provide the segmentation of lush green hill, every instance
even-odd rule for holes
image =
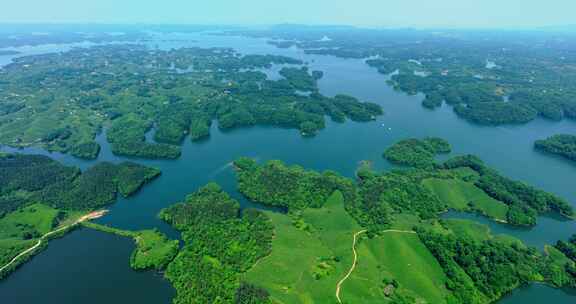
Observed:
[[[483,191],[471,183],[456,179],[443,179],[431,178],[423,181],[423,184],[437,195],[442,201],[447,203],[450,208],[463,211],[475,211],[497,220],[505,222],[509,207],[505,204],[489,196]]]

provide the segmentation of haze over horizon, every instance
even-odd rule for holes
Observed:
[[[5,3],[0,13],[0,19],[4,23],[96,23],[119,24],[200,24],[251,25],[263,25],[285,23],[293,23],[317,25],[322,24],[336,24],[372,27],[421,27],[480,28],[512,28],[562,26],[574,24],[573,12],[576,8],[576,2],[567,0],[551,0],[547,1],[525,0],[473,0],[469,1],[455,0],[405,0],[401,1],[379,0],[358,0],[353,2],[344,0],[324,0],[306,1],[302,0],[282,1],[248,0],[241,1],[215,0],[200,3],[182,0],[176,0],[159,2],[128,0],[121,1],[113,0],[54,0],[50,1],[30,0],[23,0],[15,2]]]

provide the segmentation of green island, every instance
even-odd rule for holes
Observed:
[[[114,202],[119,194],[125,197],[132,195],[144,185],[159,175],[159,170],[128,162],[117,164],[102,162],[82,172],[77,168],[64,166],[48,157],[39,155],[3,154],[0,157],[0,268],[0,277],[5,277],[28,259],[46,247],[50,239],[61,236],[81,223],[103,215],[103,211],[96,211]]]
[[[388,160],[394,163],[404,165],[416,167],[427,167],[431,166],[435,163],[434,158],[437,154],[445,154],[451,152],[451,147],[449,143],[443,139],[439,138],[426,138],[422,140],[416,139],[407,139],[396,143],[384,152],[384,157]]]
[[[472,156],[461,156],[422,170],[417,168],[378,173],[365,166],[359,170],[357,182],[330,171],[319,173],[273,160],[261,165],[249,158],[239,158],[234,163],[240,192],[252,201],[280,208],[285,211],[240,210],[240,205],[216,184],[210,183],[187,196],[185,200],[161,211],[160,217],[182,233],[184,245],[166,268],[165,275],[177,290],[176,303],[492,303],[520,286],[533,282],[540,282],[559,287],[576,285],[574,262],[576,247],[575,238],[546,248],[541,252],[510,236],[492,234],[486,226],[468,220],[442,219],[440,214],[448,209],[478,212],[495,219],[521,225],[526,223],[513,221],[514,216],[523,217],[510,210],[545,210],[571,215],[572,208],[561,211],[550,205],[532,206],[534,198],[543,197],[542,203],[562,203],[550,194],[504,178]],[[512,201],[500,201],[505,196]]]
[[[427,138],[422,140],[410,139],[400,146],[414,160],[404,168],[385,172],[375,172],[365,162],[357,171],[356,181],[331,171],[318,172],[272,160],[261,164],[250,158],[240,158],[234,161],[239,191],[251,201],[278,209],[274,210],[241,209],[239,202],[212,182],[190,194],[182,201],[162,210],[158,216],[181,233],[182,241],[171,240],[157,230],[128,231],[89,222],[82,214],[113,202],[117,194],[130,195],[160,173],[156,170],[131,163],[100,163],[84,172],[65,166],[44,156],[12,154],[3,155],[0,164],[2,199],[6,201],[0,221],[2,260],[4,265],[24,250],[38,244],[36,248],[2,271],[3,276],[46,245],[48,239],[62,234],[78,225],[134,239],[135,248],[130,258],[130,265],[134,270],[160,270],[176,289],[175,303],[430,303],[491,303],[521,286],[535,281],[558,287],[576,286],[576,237],[546,246],[543,252],[527,246],[511,236],[492,234],[487,226],[468,220],[442,219],[442,213],[451,210],[479,213],[495,220],[514,225],[534,225],[538,215],[545,212],[554,212],[566,217],[574,217],[573,209],[564,201],[551,194],[502,176],[473,155],[456,156],[442,163],[434,161],[434,153],[451,151],[450,143],[438,138]],[[51,231],[59,233],[45,237]]]
[[[405,138],[385,148],[381,156],[395,167],[385,171],[375,171],[368,160],[361,162],[352,178],[330,170],[319,172],[278,160],[258,161],[269,157],[268,151],[254,158],[232,156],[236,185],[213,172],[205,176],[237,187],[238,193],[210,181],[159,212],[158,218],[181,234],[178,240],[168,238],[169,230],[150,229],[130,231],[89,221],[103,216],[118,197],[129,197],[161,174],[160,170],[131,162],[96,162],[88,169],[66,166],[46,156],[0,153],[0,281],[49,245],[50,241],[80,227],[132,239],[135,245],[128,263],[134,271],[152,271],[166,279],[176,290],[172,303],[291,304],[307,303],[476,304],[495,303],[518,288],[536,283],[558,288],[576,288],[576,234],[535,249],[510,235],[498,234],[476,221],[450,218],[450,211],[473,213],[518,230],[535,228],[542,216],[551,214],[567,221],[576,219],[574,208],[563,198],[502,174],[474,155],[452,155],[452,145],[441,137]],[[169,48],[139,45],[156,34],[128,30],[118,36],[100,31],[19,36],[16,40],[0,32],[0,48],[86,41],[103,45],[15,58],[0,69],[0,144],[18,148],[34,147],[68,154],[84,160],[98,160],[105,140],[114,155],[131,159],[179,159],[183,141],[204,142],[216,127],[223,132],[256,126],[285,128],[308,138],[316,135],[328,125],[326,118],[336,123],[373,121],[383,114],[382,106],[343,94],[321,93],[319,84],[325,72],[312,68],[325,65],[284,56],[243,54],[228,48]],[[399,92],[420,96],[425,113],[448,107],[459,117],[476,124],[491,126],[528,123],[538,118],[550,120],[576,119],[576,61],[567,35],[511,34],[479,31],[376,30],[347,27],[310,27],[283,25],[268,29],[223,31],[214,35],[243,35],[266,39],[278,48],[298,47],[306,54],[356,59],[377,71],[384,82]],[[559,134],[533,142],[536,150],[576,161],[576,135]],[[19,52],[0,50],[0,56],[13,56]],[[199,30],[175,26],[158,30]]]
[[[542,140],[537,140],[534,145],[535,149],[548,153],[555,155],[558,155],[572,161],[576,161],[576,136],[567,134],[558,134]]]
[[[304,136],[313,136],[325,127],[325,116],[342,123],[347,119],[363,122],[373,120],[384,112],[378,104],[360,101],[353,97],[344,95],[325,97],[318,92],[317,82],[322,76],[322,71],[310,71],[303,61],[287,57],[270,55],[241,55],[230,49],[216,48],[187,48],[165,51],[152,49],[138,45],[106,45],[58,53],[16,58],[0,71],[0,144],[18,147],[39,146],[51,151],[67,152],[80,158],[95,159],[100,152],[100,144],[94,140],[97,135],[104,131],[115,155],[155,159],[174,159],[180,156],[180,144],[189,134],[192,141],[209,137],[212,122],[217,120],[218,128],[223,130],[260,125],[296,129]],[[270,80],[262,70],[275,65],[284,65],[280,71],[281,80]],[[153,141],[146,140],[146,133],[154,130]]]
[[[229,35],[242,34],[246,36],[269,39],[269,43],[281,48],[298,47],[308,54],[329,55],[345,58],[365,59],[367,65],[388,76],[388,84],[398,90],[411,95],[419,93],[423,95],[422,106],[433,110],[445,104],[451,105],[457,115],[469,121],[484,125],[523,124],[540,117],[552,120],[576,119],[576,106],[574,85],[576,81],[575,63],[570,48],[563,41],[571,41],[572,34],[557,32],[545,34],[538,34],[529,31],[510,34],[494,31],[469,32],[455,31],[437,32],[430,30],[394,29],[387,30],[344,27],[289,25],[278,25],[267,29],[236,31],[230,31]]]

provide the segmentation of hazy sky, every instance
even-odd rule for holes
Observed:
[[[560,25],[575,24],[576,0],[4,0],[0,10],[0,22],[65,22],[130,23],[173,23],[196,24],[266,24],[289,23],[324,24],[347,24],[367,26],[439,26],[462,27],[510,27]]]

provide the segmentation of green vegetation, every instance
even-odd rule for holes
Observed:
[[[274,237],[272,241],[272,253],[260,261],[244,275],[246,280],[267,289],[270,293],[273,300],[282,303],[328,303],[335,302],[335,288],[337,283],[345,274],[352,263],[353,258],[350,248],[354,233],[362,229],[344,209],[344,197],[337,191],[328,197],[322,208],[316,209],[308,209],[289,215],[267,212],[274,226]]]
[[[436,154],[445,153],[451,153],[451,147],[448,142],[440,138],[426,138],[422,140],[416,139],[408,139],[400,141],[396,143],[385,151],[384,156],[387,160],[398,164],[416,167],[429,167],[435,164],[434,158]]]
[[[59,228],[58,233],[50,234],[50,238],[57,237],[66,233],[68,229],[62,229],[75,222],[82,214],[108,205],[115,201],[118,192],[127,197],[134,193],[145,184],[160,174],[159,170],[127,162],[118,165],[102,162],[82,172],[79,169],[65,166],[45,156],[38,155],[2,154],[0,158],[0,215],[0,267],[4,266],[21,252],[38,244],[36,249],[23,256],[2,272],[1,276],[5,276],[26,260],[46,247],[48,238],[43,236]],[[146,241],[146,246],[150,247],[161,240]],[[69,229],[74,229],[73,225]]]
[[[271,252],[272,228],[268,217],[259,211],[251,209],[244,210],[240,216],[239,203],[231,198],[216,184],[209,184],[186,197],[186,201],[160,211],[160,217],[182,233],[184,245],[176,257],[168,266],[165,275],[172,283],[178,293],[173,303],[234,303],[270,303],[267,292],[253,285],[241,283],[241,274],[247,271],[260,259]]]
[[[480,242],[491,239],[492,237],[489,227],[474,221],[462,219],[442,219],[441,222],[442,228],[449,231],[455,235],[459,237],[467,238],[476,241]],[[445,232],[444,229],[439,231]]]
[[[352,265],[353,255],[351,248],[353,235],[362,229],[344,208],[344,197],[339,191],[335,191],[320,208],[309,208],[289,215],[267,212],[274,225],[274,238],[272,242],[272,254],[259,262],[245,274],[246,280],[267,289],[270,293],[272,299],[280,303],[336,303],[335,292],[336,286]],[[432,256],[420,242],[415,233],[389,232],[373,239],[362,239],[358,245],[359,265],[349,279],[342,285],[341,298],[346,303],[381,303],[407,296],[432,303],[442,303],[446,295],[442,270]],[[386,281],[396,280],[401,287],[392,294],[385,295]]]
[[[99,208],[112,203],[116,198],[118,192],[124,196],[128,196],[132,194],[145,184],[160,174],[159,170],[132,163],[126,162],[117,165],[105,162],[101,162],[82,173],[69,179],[55,182],[49,185],[34,195],[34,199],[44,202],[56,208],[64,209],[87,210],[91,210]]]
[[[509,207],[505,204],[491,197],[472,183],[457,179],[447,179],[431,178],[423,180],[423,184],[440,198],[441,201],[446,202],[451,209],[462,211],[470,211],[477,212],[491,218],[501,221],[506,221],[506,217]]]
[[[548,247],[547,250],[552,266],[550,268],[550,277],[553,279],[553,283],[558,286],[567,286],[576,287],[576,233],[567,241],[559,241],[552,247]]]
[[[534,225],[538,214],[552,211],[572,218],[574,210],[567,202],[553,195],[520,182],[509,179],[484,165],[482,161],[473,156],[461,156],[449,160],[443,164],[437,164],[424,170],[420,169],[399,170],[380,174],[371,171],[364,165],[357,173],[359,180],[358,184],[333,172],[320,173],[306,170],[298,166],[287,166],[279,161],[270,161],[263,165],[258,165],[254,160],[242,158],[235,161],[239,183],[239,190],[250,200],[267,205],[285,208],[290,211],[302,210],[306,208],[320,208],[333,191],[340,190],[345,198],[345,208],[362,226],[368,228],[372,233],[393,227],[398,220],[397,214],[410,213],[421,219],[437,218],[439,213],[451,209],[480,213],[496,220],[503,221],[513,225]],[[421,143],[416,143],[417,147],[421,147]]]
[[[333,287],[348,269],[340,264],[350,265],[351,254],[350,243],[353,234],[364,227],[369,228],[368,238],[360,238],[358,245],[358,267],[342,287],[342,300],[349,302],[377,303],[389,301],[395,303],[425,301],[429,303],[490,303],[520,285],[535,281],[553,282],[553,267],[548,258],[508,237],[492,236],[486,226],[467,221],[449,220],[436,222],[437,214],[448,207],[457,206],[471,210],[469,202],[474,203],[474,207],[496,218],[505,218],[507,205],[494,199],[473,184],[486,172],[478,173],[479,167],[454,166],[469,157],[451,159],[444,168],[431,171],[407,170],[378,174],[361,174],[362,178],[347,197],[337,190],[322,204],[284,204],[290,211],[289,215],[267,212],[274,226],[274,237],[272,241],[272,254],[256,264],[245,276],[247,281],[266,288],[274,301],[281,303],[319,303],[334,301]],[[287,189],[297,189],[296,194],[306,189],[313,172],[296,167],[287,167],[275,161],[260,166],[244,158],[236,162],[239,172],[239,187],[250,199],[253,187],[265,192],[260,202],[274,205],[277,197]],[[401,227],[407,231],[386,230],[393,227]]]
[[[496,171],[485,166],[483,162],[475,156],[468,155],[456,157],[445,162],[443,166],[446,169],[450,169],[467,167],[475,171],[478,175],[473,181],[475,186],[481,189],[491,197],[507,205],[506,221],[511,224],[516,225],[534,225],[538,214],[552,211],[568,217],[574,216],[574,211],[568,202],[554,195],[538,189],[519,181],[515,181],[502,176]],[[489,209],[495,216],[500,212],[493,208],[503,209],[492,204],[493,207],[483,209],[488,215]]]
[[[546,246],[545,250],[547,258],[548,267],[545,269],[544,274],[554,286],[562,287],[563,286],[576,287],[576,262],[567,257],[564,253],[555,247],[551,246]],[[566,248],[562,245],[560,245],[561,248]]]
[[[112,145],[112,152],[117,155],[130,156],[157,159],[174,159],[180,157],[180,148],[169,144],[149,143],[145,141],[145,133],[149,130],[150,125],[136,116],[130,114],[115,120],[107,134],[107,139]]]
[[[339,190],[343,193],[347,200],[353,200],[355,195],[354,185],[352,181],[342,177],[334,172],[328,171],[321,174],[313,171],[307,171],[298,166],[287,166],[280,161],[271,161],[260,167],[254,160],[247,158],[240,158],[234,162],[239,182],[239,190],[252,201],[268,205],[281,207],[292,210],[302,209],[308,207],[320,207],[334,191]]]
[[[57,210],[48,206],[40,204],[33,204],[8,214],[0,219],[0,239],[12,238],[17,239],[28,240],[38,238],[42,235],[47,233],[57,226],[59,222],[64,216]]]
[[[239,190],[249,199],[262,204],[285,208],[288,213],[247,209],[240,212],[238,203],[214,184],[209,184],[187,197],[185,201],[163,210],[159,216],[181,232],[185,245],[166,269],[166,276],[178,290],[174,303],[206,302],[239,303],[335,303],[337,287],[341,281],[339,294],[344,303],[491,303],[518,286],[536,281],[562,286],[571,285],[569,260],[559,251],[547,250],[549,254],[543,255],[533,248],[528,248],[511,236],[492,236],[487,226],[464,220],[439,220],[439,214],[449,208],[482,213],[493,218],[511,220],[511,208],[536,206],[547,203],[538,210],[558,211],[562,201],[549,194],[503,177],[472,156],[461,156],[425,169],[408,169],[381,173],[373,172],[366,163],[357,173],[359,179],[356,183],[333,172],[319,173],[273,160],[261,165],[248,158],[241,158],[235,161]],[[434,150],[448,150],[445,142],[437,141]],[[355,248],[358,261],[354,265],[353,236],[358,236]],[[503,201],[498,197],[508,197],[509,201]],[[352,274],[342,281],[350,270]]]
[[[517,124],[526,123],[536,118],[538,114],[538,112],[532,108],[521,104],[498,102],[482,102],[466,105],[460,104],[454,107],[454,111],[459,115],[473,122],[486,125]]]
[[[301,91],[316,91],[316,83],[315,83],[317,79],[310,74],[307,67],[303,67],[301,68],[282,68],[279,73],[279,74],[285,78],[294,89]]]
[[[73,156],[80,158],[87,159],[95,159],[97,158],[100,151],[100,145],[97,143],[93,141],[89,142],[87,142],[76,144],[78,145],[73,146],[70,152]]]
[[[394,225],[397,220],[396,214],[409,213],[415,215],[417,219],[427,219],[436,218],[440,212],[446,210],[446,203],[441,201],[436,195],[421,184],[422,179],[429,176],[428,171],[410,170],[403,171],[395,171],[379,174],[373,174],[360,180],[358,192],[360,198],[350,203],[354,206],[347,208],[361,224],[372,232],[376,232],[390,228]]]
[[[543,266],[543,260],[536,250],[524,247],[521,243],[498,240],[494,238],[480,241],[465,236],[435,232],[430,229],[418,228],[418,236],[438,261],[442,267],[448,279],[446,286],[451,292],[451,303],[485,303],[494,301],[518,286],[533,281],[540,281],[544,279],[540,271]]]
[[[0,279],[5,277],[20,265],[47,246],[48,239],[41,237],[54,230],[65,226],[76,220],[81,214],[74,211],[61,211],[40,203],[34,203],[20,208],[15,211],[8,213],[0,218],[0,267],[7,265],[11,260],[22,252],[38,244],[35,250],[29,252],[7,267],[0,271]],[[60,235],[54,234],[50,238],[58,237]],[[66,233],[63,229],[61,233]]]
[[[477,32],[445,31],[440,35],[433,31],[393,30],[323,27],[294,27],[287,30],[284,25],[264,30],[243,31],[245,35],[256,37],[275,37],[270,43],[280,47],[299,47],[309,54],[331,55],[346,58],[365,59],[367,64],[389,77],[388,83],[396,89],[411,95],[419,93],[425,95],[421,105],[431,109],[439,108],[443,103],[453,106],[455,113],[472,122],[488,125],[515,124],[525,123],[539,117],[554,120],[576,117],[576,73],[574,67],[576,63],[573,55],[574,47],[565,42],[573,39],[569,33],[556,32],[542,35],[532,31],[509,33],[489,31]],[[321,37],[331,37],[328,42]]]
[[[216,119],[221,130],[259,125],[298,129],[303,136],[312,136],[325,127],[325,116],[342,123],[347,118],[356,121],[368,121],[383,113],[379,105],[360,101],[350,96],[340,95],[329,98],[318,93],[317,81],[323,74],[318,71],[310,71],[298,60],[282,56],[260,55],[241,55],[230,49],[215,48],[211,49],[189,48],[161,51],[135,45],[106,45],[61,53],[21,57],[5,67],[0,75],[0,143],[18,147],[39,145],[49,150],[67,152],[82,158],[95,158],[100,147],[94,141],[95,135],[105,128],[114,154],[135,157],[159,159],[174,159],[180,156],[180,143],[188,134],[195,141],[209,136],[211,123]],[[258,69],[269,68],[274,64],[288,64],[279,73],[285,78],[271,81]],[[153,128],[155,142],[147,141],[145,134]]]
[[[561,156],[572,161],[576,161],[576,136],[573,135],[563,134],[552,136],[544,140],[537,140],[535,143],[535,148],[542,151],[553,154]]]
[[[170,240],[163,234],[156,230],[128,231],[88,222],[82,224],[89,228],[126,237],[130,237],[134,239],[136,247],[130,258],[130,264],[133,269],[138,270],[152,269],[159,270],[163,270],[174,258],[178,252],[179,244],[179,240]]]
[[[343,303],[382,303],[382,297],[390,298],[392,303],[399,303],[403,299],[409,303],[446,303],[448,292],[446,288],[446,276],[437,261],[419,239],[417,234],[411,233],[390,231],[372,239],[364,239],[358,246],[358,254],[360,258],[357,268],[343,286]],[[370,284],[373,288],[367,288]]]

